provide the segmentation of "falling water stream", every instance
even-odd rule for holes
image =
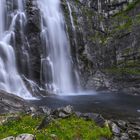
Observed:
[[[38,0],[39,7],[42,13],[42,31],[41,36],[44,46],[44,53],[42,57],[42,75],[46,77],[45,81],[46,85],[46,88],[52,91],[52,90],[56,93],[60,94],[64,94],[73,93],[74,91],[73,79],[72,60],[70,53],[69,44],[67,37],[67,35],[65,29],[65,23],[63,15],[61,9],[60,4],[60,0]],[[48,72],[49,69],[49,74]]]
[[[11,39],[15,37],[15,33],[14,30],[16,22],[17,17],[20,17],[20,24],[22,25],[25,19],[25,15],[23,11],[23,5],[22,0],[18,0],[18,7],[17,11],[12,13],[12,20],[7,30],[6,25],[5,18],[7,15],[7,11],[5,7],[6,7],[6,1],[4,0],[0,0],[0,39],[0,89],[4,90],[8,92],[16,95],[27,99],[32,98],[31,94],[28,91],[17,70],[16,65],[16,60],[15,53],[13,47],[15,46],[11,46],[10,43]]]

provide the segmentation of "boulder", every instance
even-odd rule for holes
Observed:
[[[38,107],[42,110],[42,112],[48,116],[51,114],[52,110],[49,108],[45,106],[40,106],[42,107]]]
[[[72,106],[68,105],[68,106],[60,108],[57,109],[52,112],[52,115],[56,117],[57,118],[64,118],[68,117],[74,113],[73,108]]]
[[[130,136],[126,133],[122,133],[121,135],[122,135],[120,139],[123,140],[130,140],[129,137]]]
[[[16,140],[35,140],[35,136],[31,134],[22,134],[18,136],[17,135]]]
[[[105,120],[100,114],[92,113],[81,113],[81,116],[79,113],[80,117],[81,117],[87,120],[88,120],[88,119],[93,121],[98,125],[102,127],[105,125]]]
[[[41,122],[37,128],[38,130],[48,126],[54,119],[54,116],[51,115],[49,116],[44,117],[44,118]]]
[[[112,123],[112,130],[115,135],[120,135],[120,128],[114,123]]]
[[[111,121],[107,121],[108,124],[112,131],[115,136],[120,136],[121,132],[120,126],[119,128],[117,125],[117,124]]]
[[[29,107],[29,106],[28,102],[21,98],[17,96],[12,94],[13,93],[9,93],[5,91],[0,90],[0,114],[10,113],[25,112]]]
[[[120,128],[125,130],[127,127],[127,123],[125,121],[121,120],[120,120],[118,121],[117,122],[117,123]]]

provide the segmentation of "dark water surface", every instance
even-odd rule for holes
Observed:
[[[45,105],[49,107],[54,109],[55,108],[62,107],[67,105],[71,105],[74,107],[75,111],[86,112],[91,112],[98,113],[102,114],[105,118],[122,119],[134,121],[140,121],[140,96],[133,96],[124,94],[112,93],[99,93],[95,94],[85,95],[73,96],[75,95],[67,96],[51,96],[43,98],[39,100],[31,101],[32,104],[35,104],[39,106],[43,106]]]

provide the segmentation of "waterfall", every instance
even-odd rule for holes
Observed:
[[[45,82],[46,89],[54,92],[60,94],[66,94],[74,92],[73,76],[72,59],[70,54],[70,50],[69,41],[68,41],[65,27],[65,23],[62,11],[61,10],[60,4],[60,0],[38,0],[38,4],[42,14],[42,31],[41,35],[44,52],[42,56],[42,67],[41,72],[44,78],[41,79],[45,81]]]
[[[74,46],[76,47],[76,51],[78,47],[77,42],[76,28],[74,23],[74,19],[73,19],[71,6],[68,0],[67,1],[66,0],[69,12],[70,19],[72,28],[73,36],[73,40]],[[81,87],[80,80],[78,70],[79,69],[78,66],[79,65],[75,66],[74,72],[75,76],[76,84],[78,93],[81,89]],[[76,57],[76,62],[79,63],[77,56]],[[77,52],[76,53],[77,55]]]
[[[22,23],[23,25],[25,20],[25,15],[23,9],[23,2],[22,0],[18,0],[18,4],[17,2],[18,7],[16,11],[17,12],[13,11],[12,16],[12,20],[8,28],[8,30],[5,23],[5,18],[7,15],[6,0],[0,0],[0,39],[0,89],[16,95],[27,99],[32,98],[31,94],[28,91],[24,83],[17,70],[16,65],[16,59],[14,49],[15,46],[12,46],[10,45],[12,38],[14,41],[15,33],[14,31],[17,18],[19,17],[20,26],[22,27]]]
[[[71,22],[73,30],[75,31],[74,18],[73,20],[72,12],[69,2],[67,1],[68,8],[70,17]]]

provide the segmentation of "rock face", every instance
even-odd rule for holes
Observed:
[[[33,80],[37,83],[40,84],[40,76],[41,60],[41,50],[42,52],[41,43],[40,33],[41,31],[41,17],[40,12],[37,5],[37,0],[28,0],[30,1],[26,1],[26,10],[27,18],[26,31],[26,35],[29,43],[30,49],[30,63],[31,79]]]
[[[140,84],[139,86],[140,78],[140,62],[139,64],[140,56],[140,14],[140,4],[139,0],[113,0],[109,1],[105,0],[104,1],[98,0],[73,0],[69,1],[69,7],[66,0],[62,0],[62,6],[64,10],[66,22],[71,44],[73,59],[78,66],[80,77],[81,83],[84,88],[88,88],[100,90],[103,89],[108,89],[112,91],[119,91],[119,90],[135,94],[140,94]],[[75,26],[73,29],[71,16],[69,15],[73,15],[73,22]],[[72,11],[68,10],[70,5],[71,10]]]
[[[0,91],[0,114],[9,113],[22,112],[26,111],[27,108],[28,110],[28,103],[24,100],[12,94],[4,92],[5,91]]]

